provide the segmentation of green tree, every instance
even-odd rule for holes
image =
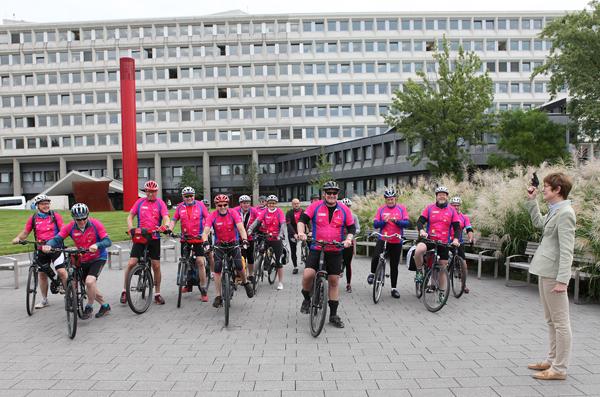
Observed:
[[[201,180],[197,176],[195,172],[195,167],[189,166],[184,166],[181,179],[178,185],[178,189],[181,191],[184,187],[189,186],[195,189],[197,197],[203,195],[203,185]]]
[[[395,93],[390,113],[385,117],[386,123],[404,136],[410,145],[422,143],[422,150],[409,155],[409,159],[416,165],[422,160],[426,160],[428,170],[434,175],[451,174],[460,178],[466,165],[472,162],[467,148],[458,144],[465,141],[475,144],[479,142],[482,134],[490,124],[489,116],[484,112],[491,107],[493,98],[492,81],[487,72],[481,74],[482,61],[472,52],[465,53],[460,47],[456,58],[451,59],[447,41],[444,37],[442,52],[436,50],[432,56],[438,70],[431,79],[433,73],[417,72],[421,82],[410,80],[404,84],[403,90]]]
[[[260,178],[261,176],[259,170],[258,164],[250,159],[247,171],[244,176],[244,186],[251,196],[253,193],[254,186],[260,186]]]
[[[321,152],[317,159],[316,167],[317,173],[309,182],[313,188],[313,191],[319,191],[324,183],[328,181],[334,180],[331,170],[333,165],[329,160],[327,155],[325,152],[323,147],[321,147]]]
[[[568,110],[572,118],[577,124],[583,137],[596,142],[600,136],[600,1],[591,1],[588,8],[579,12],[571,13],[554,20],[543,29],[540,37],[551,40],[552,46],[544,64],[533,71],[532,78],[541,74],[550,74],[550,91],[553,97],[566,86],[568,88],[570,99],[568,105]]]
[[[498,117],[498,140],[497,144],[498,148],[507,154],[491,154],[489,160],[490,166],[498,168],[507,168],[517,164],[528,166],[537,166],[546,161],[551,163],[569,157],[565,135],[567,127],[551,122],[546,113],[538,110],[524,111],[519,109],[500,113]]]

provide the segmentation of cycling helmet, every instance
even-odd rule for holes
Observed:
[[[251,202],[251,200],[250,196],[246,195],[241,195],[239,198],[239,203],[246,202]]]
[[[447,187],[443,186],[438,186],[435,190],[435,194],[437,195],[439,193],[444,193],[449,194],[449,191]]]
[[[267,202],[272,202],[270,201],[278,202],[278,197],[275,195],[269,195],[266,199]]]
[[[71,209],[71,214],[73,218],[73,219],[78,220],[87,218],[89,215],[89,210],[86,204],[82,203],[75,203]]]
[[[350,199],[348,198],[344,198],[341,200],[342,204],[343,204],[349,207],[353,204],[352,203]]]
[[[181,194],[182,192],[182,196],[185,195],[195,195],[195,189],[193,187],[187,186],[183,188]]]
[[[33,204],[36,205],[40,203],[41,202],[47,201],[49,202],[51,201],[49,197],[47,195],[41,194],[33,198]]]
[[[462,203],[462,201],[460,197],[458,196],[456,196],[451,198],[449,203],[452,205],[461,205]]]
[[[215,204],[224,203],[229,203],[229,201],[230,201],[228,196],[223,194],[220,194],[216,196],[214,200]]]
[[[155,181],[151,180],[148,180],[144,185],[144,190],[147,191],[158,191],[158,185]]]
[[[322,187],[322,190],[326,191],[327,190],[334,190],[339,191],[340,189],[337,182],[335,181],[328,181],[324,183]]]
[[[320,199],[320,195],[315,193],[316,194],[312,194],[310,198],[311,200],[315,199],[318,200]]]
[[[388,198],[397,197],[397,193],[395,189],[393,188],[387,188],[384,192],[384,198]]]
[[[206,205],[204,206],[209,206],[210,202],[208,199],[203,199],[202,202]]]
[[[258,197],[259,202],[267,201],[265,200],[267,199],[266,196],[262,195]]]

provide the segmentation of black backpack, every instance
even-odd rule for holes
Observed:
[[[36,212],[32,217],[32,229],[34,236],[35,240],[38,241],[36,233],[36,230],[35,223],[38,212]],[[50,210],[49,213],[55,226],[56,230],[60,231],[56,218],[55,213],[54,211]]]

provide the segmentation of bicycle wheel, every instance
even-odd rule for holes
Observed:
[[[449,277],[451,282],[452,290],[453,294],[455,298],[460,298],[463,294],[465,289],[467,273],[463,271],[463,260],[458,256],[454,256],[450,267]]]
[[[434,265],[431,270],[428,271],[423,282],[423,301],[426,308],[431,312],[437,312],[445,305],[448,299],[449,285],[449,279],[447,270],[438,266],[440,265]]]
[[[177,307],[180,308],[183,289],[187,282],[187,261],[181,257],[178,263],[177,283],[178,287],[178,292]]]
[[[72,278],[67,281],[67,285],[65,293],[65,307],[67,319],[67,329],[69,338],[73,339],[75,337],[77,329],[77,318],[78,320],[77,308],[78,304],[77,299],[76,282]]]
[[[85,287],[85,283],[78,277],[77,283],[75,284],[76,286],[77,302],[77,314],[80,319],[83,319],[84,309],[84,303],[86,296]]]
[[[304,265],[306,266],[306,263],[308,256],[309,253],[308,244],[302,244],[301,251],[301,259]]]
[[[206,260],[205,258],[205,267],[206,281],[206,285],[205,287],[207,291],[208,291],[211,279],[211,276],[210,265],[207,258]]]
[[[255,258],[254,266],[255,277],[257,281],[257,289],[258,287],[258,280],[260,279],[261,282],[265,281],[264,280],[264,273],[263,266],[264,256],[260,254],[257,254]]]
[[[222,297],[224,309],[225,321],[225,326],[227,327],[229,323],[229,314],[231,295],[231,283],[229,271],[224,271],[222,275],[221,281],[222,285]]]
[[[149,307],[152,300],[153,288],[153,279],[151,273],[150,268],[143,264],[138,263],[129,274],[126,286],[126,292],[128,304],[132,311],[137,314],[141,314],[148,310]]]
[[[328,303],[327,301],[328,287],[324,277],[318,276],[314,278],[309,319],[310,323],[311,336],[315,337],[319,336],[323,329],[327,313]]]
[[[275,283],[277,273],[277,269],[275,264],[275,260],[273,256],[272,256],[268,259],[270,260],[268,270],[268,280],[271,285]]]
[[[417,275],[415,275],[415,294],[418,300],[419,299],[422,297],[423,293],[423,282],[421,281],[417,281]],[[416,271],[421,273],[420,276],[421,280],[423,280],[423,278],[422,271]]]
[[[380,260],[376,269],[376,270],[373,282],[373,301],[376,305],[379,302],[382,292],[384,286],[385,276],[385,261]]]
[[[32,265],[29,269],[26,292],[26,307],[28,315],[31,316],[34,314],[36,296],[37,292],[38,274],[37,265]]]

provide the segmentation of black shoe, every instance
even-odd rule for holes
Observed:
[[[298,274],[298,268],[296,267],[295,266],[292,272],[294,274]]]
[[[222,307],[222,297],[220,296],[216,296],[213,302],[213,307],[217,308]]]
[[[344,328],[344,324],[340,317],[337,315],[333,315],[335,316],[330,316],[329,321],[329,323],[338,328]]]
[[[254,293],[252,285],[250,282],[245,282],[247,283],[243,284],[246,291],[247,296],[248,298],[252,298],[254,295]]]
[[[98,312],[95,314],[95,318],[99,318],[104,316],[108,314],[111,310],[111,308],[109,304],[102,304]]]
[[[306,299],[304,299],[301,306],[300,312],[304,314],[308,314],[310,309],[310,300]]]
[[[396,289],[392,289],[391,294],[392,297],[398,299],[400,298],[400,294],[398,290]]]
[[[373,284],[375,275],[372,273],[370,273],[367,278],[367,281],[369,285],[372,285]]]
[[[86,320],[90,318],[92,313],[93,313],[93,309],[92,306],[88,305],[86,305],[83,312],[82,317],[83,320]]]
[[[248,275],[248,280],[250,283],[254,283],[255,278],[254,275],[250,275],[249,277]]]

